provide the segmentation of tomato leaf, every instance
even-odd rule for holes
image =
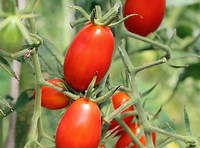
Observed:
[[[188,114],[185,107],[184,108],[184,119],[185,127],[186,131],[189,136],[192,136],[192,132],[190,127],[190,123]]]
[[[57,75],[61,77],[62,77],[63,73],[63,66],[62,66],[64,59],[64,57],[60,51],[59,53],[59,51],[49,40],[45,39],[43,39],[43,43],[39,49],[39,58],[40,56],[41,67],[42,71],[45,71],[51,75]]]
[[[156,87],[158,83],[157,81],[153,86],[144,92],[142,93],[142,97],[143,97],[151,93]]]
[[[18,98],[16,103],[15,105],[15,109],[17,112],[21,112],[19,111],[23,110],[24,106],[32,99],[33,90],[32,89],[28,89],[28,90],[23,91]]]
[[[18,81],[18,79],[15,73],[11,67],[9,63],[5,58],[0,56],[0,67],[1,67],[11,76],[17,79]]]
[[[33,98],[31,102],[30,99],[30,94],[29,96],[28,91],[24,91],[19,97],[17,103],[15,107],[16,107],[17,113],[16,128],[15,139],[16,145],[19,147],[23,147],[25,144],[27,140],[27,138],[29,131],[31,123],[31,120],[33,112],[34,103]],[[24,128],[25,127],[27,128]]]
[[[200,62],[196,63],[194,63],[185,68],[183,72],[179,75],[179,81],[183,81],[188,77],[192,77],[193,79],[200,80]]]

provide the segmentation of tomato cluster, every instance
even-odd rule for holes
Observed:
[[[111,27],[94,24],[94,22],[90,22],[83,27],[73,40],[66,53],[63,66],[64,72],[64,80],[54,79],[47,81],[50,83],[66,91],[64,86],[66,82],[74,91],[80,94],[84,94],[94,77],[96,76],[96,79],[93,90],[103,80],[111,64],[115,42],[113,34],[110,28]],[[105,145],[99,145],[100,143],[102,133],[102,127],[101,112],[98,104],[83,95],[78,99],[77,99],[69,106],[58,125],[55,137],[56,148],[78,147],[89,148],[105,147]],[[124,21],[126,29],[142,36],[146,36],[157,29],[163,19],[165,11],[165,0],[158,0],[156,3],[151,0],[144,0],[138,1],[130,0],[126,0],[123,10],[124,16],[126,16],[135,13],[139,16],[133,16]],[[42,106],[50,109],[58,109],[66,107],[69,103],[71,99],[62,93],[52,88],[45,86],[42,87],[41,104]],[[110,124],[110,126],[107,131],[110,131],[114,129],[113,133],[117,133],[116,136],[120,136],[116,144],[115,148],[124,148],[129,146],[132,141],[131,137],[124,130],[117,121],[113,120]],[[142,130],[142,127],[133,122],[134,117],[133,112],[135,107],[132,105],[124,110],[121,114],[129,112],[131,114],[123,118],[123,120],[129,127],[133,133],[136,137]],[[112,95],[111,101],[114,109],[118,108],[128,101],[132,99],[127,92],[120,91]],[[146,139],[143,133],[140,138],[140,141],[145,147],[146,143]],[[155,133],[152,133],[152,140],[155,145]],[[133,144],[132,148],[137,148],[137,144]]]

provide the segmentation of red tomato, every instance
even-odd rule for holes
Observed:
[[[115,148],[125,148],[129,146],[131,144],[132,140],[130,136],[126,133],[124,133],[118,140],[115,146]],[[136,125],[135,123],[131,123],[129,126],[130,129],[132,130],[133,134],[137,136],[140,132],[141,131],[141,127]],[[146,146],[146,139],[144,133],[140,138],[140,142],[145,146]],[[156,135],[153,131],[152,135],[152,139],[155,146]],[[130,148],[140,148],[136,145],[134,145]]]
[[[114,109],[117,109],[118,108],[126,102],[130,100],[131,99],[127,93],[125,92],[119,92],[115,94],[112,97],[112,102]],[[134,116],[132,115],[130,116],[128,116],[123,119],[126,124],[129,124],[132,120]],[[110,124],[109,130],[113,129],[114,128],[119,125],[114,119],[112,122],[111,120],[111,126]],[[122,113],[130,111],[132,111],[135,109],[133,108],[135,107],[131,106],[129,107],[122,112]],[[117,127],[117,130],[121,130],[122,128],[123,127],[119,127],[118,129]]]
[[[101,114],[97,104],[85,98],[81,98],[73,102],[64,115],[61,120],[58,126],[56,134],[56,140],[55,138],[56,144],[56,148],[97,148],[99,144],[101,136],[101,126],[102,128],[101,121]]]
[[[44,107],[50,109],[60,109],[65,107],[69,104],[71,99],[69,97],[62,93],[54,89],[47,86],[42,86],[41,104]],[[55,78],[55,79],[48,80],[48,82],[56,86],[60,87],[64,89],[61,85],[57,84],[59,83],[64,85],[64,81],[63,81],[59,79]],[[34,91],[34,95],[35,97],[35,93]]]
[[[134,33],[138,34],[142,36],[146,36],[150,33],[155,31],[159,26],[161,23],[163,19],[165,14],[166,0],[126,0],[125,4],[124,5],[123,12],[124,16],[126,16],[132,14],[138,14],[137,16],[133,16],[129,18],[125,21],[125,25],[126,29],[133,33]]]
[[[104,145],[99,145],[98,148],[106,148],[106,146]]]
[[[64,77],[67,83],[74,89],[78,91],[82,91],[86,90],[91,81],[96,74],[97,74],[96,86],[101,81],[108,70],[109,67],[111,63],[113,50],[114,48],[114,38],[112,33],[109,27],[90,24],[87,24],[77,35],[72,42],[66,54],[65,60],[64,63]]]

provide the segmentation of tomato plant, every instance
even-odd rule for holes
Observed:
[[[47,86],[42,86],[41,104],[44,107],[50,109],[61,109],[65,107],[69,104],[71,99],[67,96],[61,92],[58,91],[54,89]],[[56,78],[48,80],[48,82],[63,89],[64,91],[64,81],[60,79]]]
[[[78,91],[82,91],[86,90],[91,81],[96,74],[97,76],[96,84],[97,84],[102,80],[108,69],[111,63],[112,56],[114,45],[114,38],[112,33],[109,27],[96,25],[90,23],[85,26],[76,36],[72,42],[66,54],[65,60],[64,63],[64,77],[67,83],[74,89]]]
[[[124,133],[118,140],[115,146],[115,148],[123,148],[127,147],[131,144],[132,140],[128,133]],[[136,125],[135,123],[131,123],[130,125],[129,123],[129,127],[135,136],[137,136],[141,131],[142,130],[140,126]],[[146,146],[146,139],[144,134],[142,134],[142,135],[139,140],[140,140],[141,143],[145,146]],[[156,135],[153,131],[152,136],[152,140],[154,145],[155,145],[156,137]],[[137,148],[139,147],[135,144],[130,148]]]
[[[125,92],[118,92],[112,96],[112,102],[114,109],[117,109],[118,108],[126,102],[130,100],[131,99],[127,93]],[[132,120],[134,116],[133,115],[129,115],[131,116],[128,116],[123,119],[126,124],[129,124]],[[111,122],[109,129],[110,130],[116,127],[117,126],[119,126],[119,124],[114,120],[112,121]],[[129,112],[127,111],[132,111],[135,109],[133,108],[135,107],[131,106],[127,108],[121,113]],[[120,127],[118,128],[116,129],[118,130],[123,129]]]
[[[18,18],[14,16],[11,16],[8,18],[9,22],[7,25],[0,29],[0,48],[1,48],[6,51],[10,53],[12,53],[16,52],[21,48],[23,40],[23,36],[21,32],[18,27],[17,23],[20,23]]]
[[[101,114],[97,104],[85,98],[79,98],[79,99],[72,103],[62,118],[58,126],[56,134],[56,148],[76,147],[89,148],[97,148],[99,144],[101,136]]]
[[[164,0],[157,0],[156,2],[153,0],[126,0],[123,10],[123,15],[126,16],[132,14],[138,14],[127,19],[124,24],[125,24],[125,26],[130,32],[138,34],[142,36],[146,36],[150,33],[155,31],[158,28],[162,21],[165,14],[166,1]]]

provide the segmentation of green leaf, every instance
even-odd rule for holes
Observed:
[[[64,57],[62,53],[57,49],[55,45],[52,44],[49,40],[45,39],[43,39],[43,43],[39,49],[39,55],[41,66],[42,71],[45,71],[51,75],[55,75],[61,77],[63,77],[63,67]]]
[[[5,58],[0,56],[0,67],[1,67],[11,76],[17,79],[18,81],[18,79],[15,73],[8,62]]]
[[[192,77],[193,79],[200,80],[200,62],[196,63],[194,63],[185,68],[183,72],[179,75],[179,81],[183,81],[188,77]]]
[[[158,83],[157,81],[153,86],[144,92],[143,92],[141,96],[143,97],[151,93],[156,87]]]
[[[27,138],[30,131],[31,122],[33,111],[34,103],[33,99],[32,101],[30,101],[25,104],[24,105],[22,109],[21,107],[19,111],[18,109],[17,116],[16,125],[15,142],[16,146],[20,148],[24,147],[25,143],[27,142]]]
[[[24,106],[32,99],[33,94],[33,90],[32,89],[28,89],[28,90],[23,91],[18,98],[17,101],[15,105],[15,109],[17,112],[21,112],[19,111],[23,110]]]
[[[192,136],[192,132],[190,127],[190,123],[188,114],[186,110],[186,108],[184,108],[184,119],[185,127],[186,131],[189,136]]]

